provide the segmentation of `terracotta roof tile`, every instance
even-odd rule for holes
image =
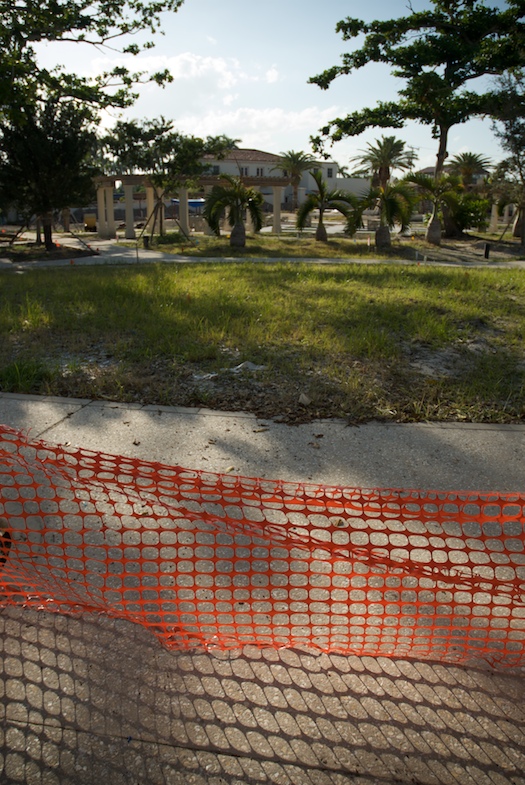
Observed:
[[[280,156],[270,153],[253,149],[239,148],[233,150],[221,160],[228,161],[238,161],[239,163],[250,162],[266,162],[275,164],[280,160]],[[206,156],[206,158],[210,158],[216,160],[213,156]]]

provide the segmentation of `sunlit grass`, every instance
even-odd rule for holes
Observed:
[[[224,263],[208,264],[70,268],[33,270],[21,275],[0,273],[0,389],[113,398],[175,404],[203,404],[227,408],[236,405],[277,414],[280,408],[290,408],[303,390],[313,402],[313,412],[325,416],[346,416],[358,421],[375,417],[403,420],[448,419],[515,421],[524,417],[525,271],[515,270],[471,270],[395,265],[335,265]],[[221,390],[195,384],[195,373],[219,373],[248,360],[266,368],[250,381],[225,376]],[[452,349],[460,358],[455,374],[438,373],[431,379],[410,362],[420,352],[436,356]]]

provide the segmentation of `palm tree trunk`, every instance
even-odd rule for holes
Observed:
[[[443,205],[444,234],[446,238],[460,238],[464,236],[464,232],[460,229],[448,206],[447,205]]]
[[[54,250],[55,246],[52,239],[52,213],[47,211],[42,217],[42,221],[44,238],[44,242],[46,251],[50,251]]]
[[[391,234],[388,225],[384,224],[379,226],[375,233],[375,244],[377,248],[389,248],[391,245]]]
[[[439,246],[441,243],[441,224],[439,219],[437,215],[437,205],[435,205],[431,218],[427,226],[426,234],[425,238],[428,243]]]
[[[231,231],[230,238],[230,247],[236,247],[243,248],[246,244],[246,233],[245,226],[243,222],[236,222],[233,227]]]

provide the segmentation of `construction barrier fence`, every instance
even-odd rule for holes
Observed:
[[[179,648],[300,647],[347,654],[427,659],[460,663],[517,666],[525,665],[525,547],[523,494],[362,489],[268,480],[198,471],[28,439],[23,433],[0,425],[0,602],[69,613],[102,612],[144,625],[168,647]]]

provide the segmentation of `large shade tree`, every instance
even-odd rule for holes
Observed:
[[[80,108],[74,102],[55,99],[19,107],[17,118],[5,117],[0,121],[0,203],[3,208],[14,207],[22,214],[27,222],[35,215],[42,220],[46,249],[51,250],[54,246],[52,239],[53,211],[66,208],[75,203],[83,203],[93,197],[93,177],[95,173],[92,155],[96,142],[93,113],[86,107]]]
[[[170,78],[167,71],[155,73],[148,76],[143,73],[133,73],[121,65],[95,78],[82,77],[76,72],[67,72],[61,66],[51,70],[40,65],[35,43],[76,43],[80,46],[90,46],[134,55],[152,46],[151,39],[145,38],[143,33],[154,33],[161,28],[161,13],[178,10],[184,0],[123,0],[119,3],[112,0],[51,0],[11,2],[0,0],[0,113],[17,113],[20,106],[25,106],[36,98],[58,91],[80,101],[105,106],[127,106],[134,100],[133,85],[138,81],[151,79],[160,83]]]
[[[506,183],[518,208],[518,212],[514,232],[515,236],[520,237],[521,243],[525,247],[525,72],[518,69],[499,78],[494,96],[495,106],[494,121],[494,129],[505,155],[504,159],[499,163],[495,173],[495,179],[501,184]]]
[[[505,5],[489,6],[482,0],[430,0],[430,9],[412,13],[396,19],[367,22],[351,17],[339,22],[336,29],[348,41],[364,36],[362,44],[342,57],[342,62],[309,80],[326,90],[338,76],[346,75],[371,63],[383,63],[389,66],[393,75],[404,82],[397,99],[354,111],[345,117],[333,119],[313,140],[315,149],[321,150],[326,140],[337,141],[346,136],[359,135],[370,127],[401,128],[408,121],[413,120],[429,126],[437,142],[435,177],[440,178],[447,155],[449,131],[456,124],[465,122],[473,117],[490,115],[492,108],[491,92],[478,89],[482,83],[480,76],[504,74],[508,69],[521,65],[525,59],[524,0],[509,0]]]

